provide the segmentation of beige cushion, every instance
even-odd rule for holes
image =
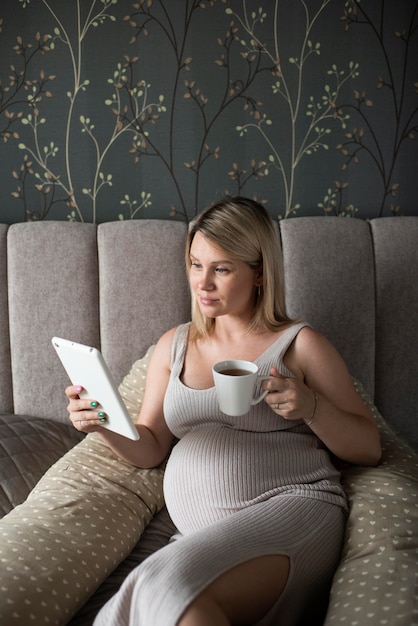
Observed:
[[[325,626],[372,624],[392,626],[411,626],[417,611],[416,596],[416,575],[418,568],[418,457],[411,449],[393,434],[363,390],[360,384],[356,382],[357,390],[374,415],[380,430],[383,448],[382,463],[377,467],[372,468],[349,466],[343,472],[343,483],[349,499],[350,509],[341,561],[334,578]]]
[[[98,434],[90,434],[51,467],[29,495],[27,500],[3,518],[0,523],[0,624],[65,624],[111,572],[130,552],[137,542],[144,528],[163,504],[162,482],[163,469],[140,470],[118,458],[102,441]],[[119,387],[133,419],[138,414],[142,401],[145,377],[152,347],[143,359],[137,362]]]
[[[65,624],[108,575],[134,547],[145,526],[162,506],[162,469],[139,470],[120,460],[103,443],[98,435],[89,435],[47,472],[25,502],[0,521],[0,623],[10,624],[43,623]],[[325,626],[334,626],[364,622],[392,626],[410,626],[414,608],[414,575],[418,569],[417,559],[418,543],[416,530],[418,526],[417,494],[418,490],[417,456],[393,435],[358,383],[358,392],[373,411],[381,432],[384,449],[382,464],[376,468],[347,467],[342,473],[350,504],[350,511],[341,561],[334,578]],[[134,366],[119,388],[134,420],[141,405],[150,352]]]

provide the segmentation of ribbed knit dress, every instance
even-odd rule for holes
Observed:
[[[166,422],[179,441],[172,450],[165,472],[164,489],[167,508],[178,531],[168,545],[156,552],[130,573],[118,593],[105,605],[96,618],[95,626],[174,626],[190,603],[208,584],[230,568],[257,556],[277,554],[287,555],[290,560],[290,573],[285,589],[273,608],[258,624],[267,625],[294,626],[305,615],[322,594],[326,594],[339,559],[345,522],[346,500],[336,471],[324,446],[303,421],[288,421],[275,414],[263,400],[244,416],[230,417],[220,412],[214,388],[199,390],[186,387],[181,380],[190,324],[178,327],[173,344],[171,376],[164,403]],[[292,376],[283,363],[283,355],[305,323],[298,323],[286,330],[256,361],[261,375],[268,375],[272,364],[284,375]]]

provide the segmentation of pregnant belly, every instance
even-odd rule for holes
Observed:
[[[164,490],[166,504],[175,525],[181,533],[186,534],[203,527],[240,509],[272,496],[280,490],[280,464],[275,433],[249,433],[217,425],[195,429],[182,438],[173,449],[165,471]]]

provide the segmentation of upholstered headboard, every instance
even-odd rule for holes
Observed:
[[[184,244],[187,227],[184,223],[160,220],[137,220],[126,222],[113,222],[100,225],[58,222],[39,222],[0,227],[0,413],[15,412],[63,421],[67,420],[63,392],[67,378],[51,346],[50,337],[57,335],[101,347],[118,383],[135,360],[167,329],[189,318],[189,296],[184,263]],[[395,431],[417,446],[418,364],[416,313],[418,309],[418,217],[385,218],[368,221],[328,217],[305,217],[283,220],[279,225],[282,246],[288,307],[291,314],[304,317],[329,338],[343,355],[353,376],[361,381]]]

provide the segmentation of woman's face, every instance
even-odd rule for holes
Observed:
[[[247,318],[253,315],[256,286],[260,283],[259,272],[250,268],[247,263],[233,259],[226,253],[212,244],[198,231],[193,239],[190,250],[190,260],[191,264],[189,276],[190,285],[202,313],[205,317],[214,318],[225,315]]]

